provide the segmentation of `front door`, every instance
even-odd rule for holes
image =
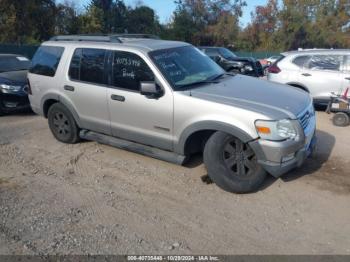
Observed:
[[[163,95],[159,98],[151,98],[140,94],[140,82],[155,82],[161,86],[154,73],[151,68],[152,64],[145,61],[141,56],[131,52],[121,51],[113,51],[112,59],[111,82],[111,88],[109,88],[107,96],[110,113],[112,133],[114,136],[144,144],[153,146],[168,150],[172,150],[173,118],[173,98],[172,91],[163,88]]]

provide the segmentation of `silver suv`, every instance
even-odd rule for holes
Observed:
[[[187,43],[149,39],[130,39],[123,41],[109,37],[93,37],[74,36],[62,38],[58,37],[42,44],[34,56],[28,77],[30,85],[29,96],[32,108],[35,112],[47,118],[51,130],[55,138],[64,143],[75,143],[82,139],[92,140],[148,155],[160,159],[182,164],[193,154],[202,153],[210,178],[219,186],[225,190],[238,193],[255,191],[262,183],[267,173],[277,177],[302,164],[312,150],[315,143],[315,116],[312,99],[308,94],[293,87],[289,88],[276,84],[246,76],[227,73],[208,57],[196,48]]]
[[[342,93],[346,88],[350,86],[350,50],[307,50],[303,51],[296,51],[283,53],[280,59],[268,69],[268,80],[280,83],[291,85],[302,89],[310,93],[316,104],[328,104],[332,92],[337,93]]]

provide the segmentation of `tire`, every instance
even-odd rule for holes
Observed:
[[[208,174],[214,183],[225,191],[237,193],[247,193],[256,191],[262,184],[266,176],[266,172],[257,162],[257,158],[254,151],[250,147],[249,145],[244,143],[240,140],[224,132],[218,131],[211,136],[207,142],[204,149],[204,162],[207,168]]]
[[[334,115],[332,120],[334,125],[336,126],[343,127],[348,126],[350,122],[349,117],[347,114],[342,112],[339,112]]]
[[[60,103],[55,103],[49,108],[48,115],[48,121],[50,129],[55,138],[60,142],[72,144],[76,143],[80,140],[79,135],[79,128],[73,116],[70,112],[65,106]]]
[[[4,114],[3,110],[2,109],[2,100],[0,96],[0,116],[3,116]]]

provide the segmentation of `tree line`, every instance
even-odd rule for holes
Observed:
[[[0,0],[0,43],[29,44],[37,44],[59,34],[88,34],[143,33],[159,35],[163,39],[181,40],[197,45],[216,45],[229,47],[236,50],[263,51],[280,51],[301,48],[350,48],[350,0],[268,0],[265,5],[257,6],[251,14],[251,20],[245,27],[240,23],[244,8],[247,4],[245,0],[175,0],[176,7],[169,21],[165,24],[160,22],[155,10],[145,5],[140,1],[133,7],[127,6],[123,0],[91,0],[89,4],[82,8],[76,5],[74,1],[57,2],[53,0]]]

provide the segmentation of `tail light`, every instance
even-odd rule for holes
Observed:
[[[27,79],[27,83],[26,90],[27,94],[32,95],[32,91],[29,79]]]
[[[277,74],[281,72],[281,69],[275,64],[271,65],[268,69],[269,74],[270,73]]]

